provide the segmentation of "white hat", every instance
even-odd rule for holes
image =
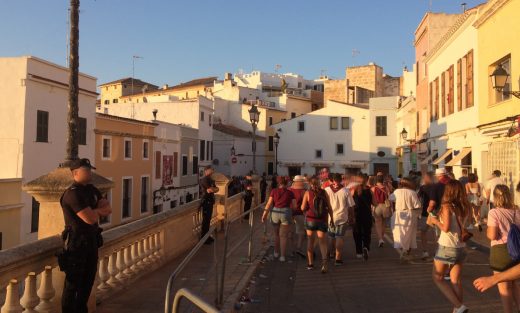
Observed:
[[[296,175],[293,180],[293,182],[304,182],[305,180],[305,178],[304,177],[300,175]]]
[[[435,175],[438,176],[442,176],[447,174],[447,172],[445,168],[439,168],[435,170]]]

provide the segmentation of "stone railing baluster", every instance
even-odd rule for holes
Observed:
[[[158,259],[160,261],[162,257],[162,250],[160,238],[160,232],[158,232],[154,234],[155,243],[156,249],[154,253]]]
[[[133,269],[132,271],[133,266],[132,251],[132,246],[134,245],[129,245],[124,248],[124,259],[125,267],[124,274],[129,278],[131,278],[134,274]]]
[[[152,263],[150,257],[150,247],[148,239],[148,236],[146,236],[143,238],[144,246],[144,258],[143,260],[146,265],[150,265]]]
[[[140,269],[138,262],[139,262],[139,257],[138,242],[135,242],[131,244],[132,265],[131,269],[134,273],[134,275],[138,273]]]
[[[138,242],[138,261],[137,265],[140,271],[144,269],[145,268],[145,264],[144,260],[145,256],[144,244],[143,239],[139,239]]]
[[[114,251],[109,257],[108,266],[109,278],[107,282],[111,287],[117,287],[119,283],[116,277],[117,273],[118,275],[118,270],[116,264],[117,257],[117,253]]]
[[[6,296],[4,305],[0,308],[0,313],[21,313],[23,309],[20,303],[18,288],[18,281],[15,279],[11,279],[6,289]]]
[[[34,272],[30,272],[27,276],[25,280],[25,287],[23,297],[19,300],[24,309],[23,313],[39,313],[34,309],[39,303],[39,298],[37,294],[36,281],[36,275]]]
[[[148,237],[149,244],[150,248],[150,253],[149,258],[155,266],[158,260],[155,254],[156,248],[154,234],[150,234]]]
[[[107,282],[110,277],[110,275],[108,271],[108,263],[109,261],[107,256],[105,256],[100,259],[99,264],[99,272],[98,270],[99,275],[100,283],[97,288],[101,292],[99,293],[104,293],[107,291],[111,288],[109,284]]]
[[[121,248],[117,251],[117,255],[116,266],[118,270],[118,275],[117,273],[116,277],[119,282],[123,282],[127,280],[128,278],[124,272],[125,268],[126,270],[126,265],[124,261],[124,248],[125,247]]]
[[[53,313],[55,308],[54,306],[53,299],[55,295],[55,290],[53,286],[52,275],[52,266],[45,266],[44,270],[41,274],[41,278],[40,287],[37,292],[40,299],[40,303],[35,308],[37,312],[42,313]]]

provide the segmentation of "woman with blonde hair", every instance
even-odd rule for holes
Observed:
[[[468,308],[463,304],[463,292],[461,280],[462,265],[466,257],[464,237],[462,234],[467,233],[463,227],[471,209],[464,187],[458,180],[451,180],[446,184],[438,217],[431,213],[428,219],[428,224],[439,228],[441,232],[438,241],[439,246],[434,259],[434,263],[432,275],[434,282],[446,298],[453,304],[455,313],[464,313],[468,312]],[[449,269],[450,282],[444,281],[444,275]]]
[[[520,211],[517,215],[517,209],[513,202],[513,198],[509,189],[506,185],[501,184],[496,186],[493,191],[493,195],[495,207],[489,212],[487,226],[487,237],[491,240],[490,261],[490,266],[495,274],[505,271],[519,263],[512,260],[509,254],[507,246],[507,238],[512,223],[520,227]],[[511,281],[498,283],[498,289],[502,302],[505,313],[516,312],[520,311],[520,280]]]

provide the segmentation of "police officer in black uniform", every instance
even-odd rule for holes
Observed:
[[[98,249],[102,244],[101,229],[98,225],[99,217],[108,215],[112,212],[109,202],[103,198],[99,190],[90,183],[92,175],[91,169],[95,169],[88,159],[79,159],[72,162],[70,166],[74,182],[63,194],[60,200],[64,216],[65,229],[62,235],[64,242],[64,249],[58,256],[60,267],[66,274],[62,298],[62,313],[88,313],[87,304],[96,275],[98,260]]]
[[[209,230],[209,229],[213,211],[213,206],[215,202],[215,198],[214,194],[220,190],[216,187],[215,182],[211,177],[213,173],[213,168],[209,165],[205,167],[204,176],[200,181],[201,199],[202,218],[201,233],[201,239]],[[209,244],[213,243],[214,239],[210,237],[204,244]]]

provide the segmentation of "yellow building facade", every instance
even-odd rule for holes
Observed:
[[[21,211],[24,205],[22,202],[20,190],[21,190],[22,179],[17,178],[15,179],[0,179],[0,250],[7,249],[20,244]],[[38,223],[37,219],[33,222]]]
[[[520,46],[517,40],[520,29],[520,24],[517,19],[520,11],[520,0],[491,0],[484,6],[478,19],[474,24],[478,33],[478,68],[477,73],[479,82],[477,90],[480,102],[479,119],[479,129],[485,141],[483,149],[483,158],[484,168],[482,180],[486,180],[493,170],[500,170],[503,174],[503,179],[510,188],[514,189],[520,180],[520,139],[518,133],[518,118],[520,114],[520,100],[513,95],[493,89],[490,75],[497,66],[502,66],[510,75],[504,91],[520,91]],[[517,195],[516,203],[520,202]]]

